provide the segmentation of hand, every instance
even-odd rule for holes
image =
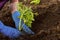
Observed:
[[[10,9],[11,9],[11,13],[14,13],[17,9],[17,5],[16,5],[18,2],[18,0],[11,0]]]
[[[18,11],[15,11],[12,15],[13,20],[14,20],[17,30],[19,26],[19,22],[21,20],[17,17],[21,15],[20,14]],[[28,34],[34,34],[34,32],[29,29],[28,26],[26,26],[23,22],[23,30]]]
[[[0,20],[0,33],[1,33],[5,36],[9,37],[10,38],[16,38],[20,36],[21,34],[22,36],[22,33],[16,29],[13,28],[9,26],[5,26]]]
[[[12,15],[16,10],[17,12],[17,4],[16,6],[17,2],[13,2],[15,3],[11,3],[9,6],[9,10],[10,8]]]
[[[18,0],[11,0],[11,3],[18,2]]]

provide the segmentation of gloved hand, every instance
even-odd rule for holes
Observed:
[[[21,15],[20,14],[18,11],[15,11],[12,15],[13,20],[14,20],[17,30],[19,26],[19,22],[21,20],[17,17]],[[33,34],[35,33],[31,30],[23,23],[23,30],[28,34]]]
[[[0,20],[0,33],[1,33],[5,36],[9,37],[10,38],[16,38],[20,36],[21,34],[22,36],[22,33],[16,29],[13,28],[9,26],[5,26]]]
[[[4,5],[8,0],[0,0],[0,11]]]

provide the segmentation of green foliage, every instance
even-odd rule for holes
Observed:
[[[36,5],[40,3],[40,0],[33,0],[29,3],[31,4],[35,4]]]
[[[18,8],[17,6],[19,13],[20,11],[20,17],[19,15],[20,20],[19,25],[19,30],[23,29],[20,27],[24,26],[22,24],[22,20],[23,20],[25,24],[29,27],[31,27],[32,20],[33,22],[34,20],[34,13],[32,11],[31,7],[27,7],[21,3],[18,3]]]

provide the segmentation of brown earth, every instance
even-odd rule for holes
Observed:
[[[36,34],[35,35],[27,36],[27,35],[20,37],[14,40],[60,40],[60,0],[41,0],[41,3],[39,5],[35,5],[31,4],[33,5],[29,4],[30,0],[27,1],[29,2],[25,2],[22,0],[23,1],[23,5],[24,4],[27,6],[32,6],[33,12],[38,12],[39,15],[37,16],[35,16],[35,20],[32,24],[32,28],[31,28]],[[13,21],[11,17],[11,13],[10,13],[8,5],[9,5],[9,1],[8,3],[6,3],[4,7],[0,12],[0,20],[2,20],[2,21],[5,25],[14,26],[14,22]],[[10,39],[1,34],[0,35],[0,39],[3,40],[13,40],[11,39]],[[15,28],[16,27],[14,27],[14,28]]]

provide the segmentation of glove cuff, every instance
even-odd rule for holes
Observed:
[[[20,15],[19,11],[14,11],[16,12],[12,13],[12,16],[16,16],[16,15],[20,16]]]

